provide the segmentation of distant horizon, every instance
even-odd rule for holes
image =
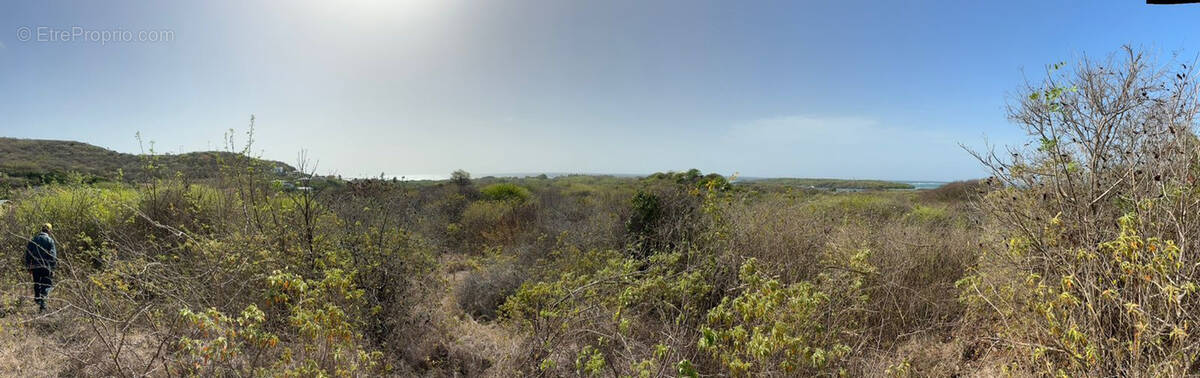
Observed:
[[[667,170],[645,173],[616,173],[594,172],[514,172],[492,173],[481,173],[469,172],[472,178],[494,177],[499,178],[520,178],[535,177],[544,173],[550,178],[573,175],[627,177],[644,177],[660,172],[678,172],[687,171],[687,168],[682,170]],[[948,183],[954,181],[871,178],[821,177],[795,176],[746,176],[738,175],[737,179],[744,180],[785,179],[812,179],[851,180],[870,180],[903,183]],[[449,179],[451,173],[440,174],[386,175],[386,179],[396,178],[405,181],[421,181],[425,180],[440,181]],[[705,174],[716,173],[726,177],[733,176],[730,174],[723,174],[719,172],[702,172]],[[353,177],[357,178],[373,178],[371,177]],[[965,180],[978,179],[980,178],[962,179]]]
[[[473,178],[490,177],[528,177],[545,174],[551,177],[573,175],[583,175],[629,177],[644,177],[660,172],[683,172],[694,168],[683,168],[681,169],[669,169],[640,173],[614,172],[572,172],[568,171],[492,172],[473,172],[466,170]],[[725,177],[730,177],[736,174],[741,179],[767,179],[790,178],[816,179],[857,180],[873,180],[906,183],[946,183],[955,181],[977,179],[983,177],[976,177],[953,180],[919,179],[898,179],[867,177],[792,176],[776,176],[742,175],[737,172],[727,173],[700,170],[705,174],[717,173]],[[445,173],[391,174],[384,170],[385,178],[389,180],[394,178],[406,181],[420,181],[425,180],[438,181],[448,179],[453,170]],[[84,143],[119,153],[134,155],[140,155],[141,151],[122,151],[111,147],[85,141],[77,140],[37,138],[25,138],[0,135],[0,138],[9,138],[25,140]],[[177,155],[194,153],[217,152],[233,152],[229,151],[212,149],[207,150],[203,149],[187,151],[159,151],[155,146],[156,154],[165,155]],[[327,176],[341,176],[345,178],[365,179],[378,178],[380,175],[351,175],[328,171],[324,172],[320,171],[316,174]],[[264,155],[260,158],[287,164],[294,167],[298,162],[272,158]],[[312,157],[314,161],[320,161],[319,157]],[[147,144],[155,142],[148,140]]]
[[[370,177],[381,172],[449,172],[459,168],[474,172],[652,172],[670,167],[763,177],[898,177],[948,181],[985,177],[988,173],[961,145],[976,150],[1022,144],[1027,137],[1005,117],[1009,94],[1056,62],[1075,63],[1084,57],[1103,59],[1126,45],[1145,48],[1159,63],[1190,62],[1200,51],[1200,6],[1164,7],[1132,2],[1037,1],[995,2],[727,2],[707,0],[615,1],[590,2],[527,0],[480,2],[461,0],[350,1],[202,1],[147,2],[120,0],[101,2],[16,2],[0,4],[0,89],[0,135],[85,141],[120,151],[137,151],[136,132],[165,151],[218,150],[228,129],[243,143],[251,114],[255,116],[255,150],[274,160],[290,161],[301,148],[343,176]],[[114,29],[127,38],[116,41],[92,39]]]

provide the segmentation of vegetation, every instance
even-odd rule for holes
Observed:
[[[998,346],[989,353],[1010,361],[1010,370],[1041,374],[1072,375],[1195,375],[1198,348],[1190,328],[1197,320],[1195,256],[1187,252],[1196,249],[1199,186],[1195,183],[1200,155],[1193,128],[1200,105],[1197,83],[1189,65],[1158,66],[1137,51],[1128,48],[1102,61],[1083,60],[1072,70],[1061,64],[1052,66],[1044,80],[1029,85],[1010,107],[1010,119],[1038,138],[1035,151],[1012,151],[1005,158],[980,152],[979,158],[995,172],[991,193],[980,203],[999,239],[984,250],[975,269],[959,283],[974,322],[989,325],[987,339]]]
[[[159,168],[155,172],[180,173],[189,180],[203,180],[219,177],[218,168],[222,160],[241,159],[256,159],[245,154],[240,154],[233,151],[184,153],[180,154],[154,155],[153,148],[144,156],[121,153],[84,143],[71,141],[16,139],[0,137],[0,170],[0,190],[53,183],[94,183],[104,181],[129,182],[143,182],[151,178],[143,167],[146,157],[153,156]],[[279,166],[281,173],[294,173],[295,169],[285,163],[260,161],[254,164],[269,171]]]
[[[858,180],[807,178],[769,178],[765,179],[751,179],[745,181],[754,185],[772,187],[790,187],[829,190],[849,189],[866,190],[899,189],[915,189],[912,185],[904,183],[876,180]]]
[[[695,170],[629,178],[601,176],[474,178],[460,170],[452,180],[420,183],[365,179],[287,189],[266,163],[232,149],[205,180],[194,180],[149,155],[130,174],[144,179],[113,182],[66,181],[13,190],[13,202],[0,206],[0,249],[19,251],[38,224],[53,222],[63,258],[49,314],[35,315],[25,302],[28,277],[16,268],[0,272],[0,361],[25,361],[30,353],[46,358],[1,366],[5,374],[95,376],[850,376],[1178,376],[1199,374],[1194,328],[1198,309],[1195,249],[1200,199],[1200,147],[1193,131],[1200,93],[1188,66],[1157,66],[1132,49],[1105,60],[1053,66],[1044,81],[1028,86],[1010,107],[1010,118],[1033,136],[1033,148],[976,152],[993,177],[925,190],[828,191],[786,180],[745,182]],[[315,183],[302,154],[293,180]],[[19,254],[5,254],[7,266],[20,266]]]

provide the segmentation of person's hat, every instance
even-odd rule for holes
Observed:
[[[52,225],[49,223],[45,223],[44,225],[43,223],[42,229],[45,231],[51,231],[52,229]]]

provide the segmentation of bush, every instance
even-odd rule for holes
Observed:
[[[134,221],[134,210],[141,197],[138,192],[129,189],[111,190],[102,190],[86,187],[50,186],[37,189],[17,200],[13,210],[17,222],[20,226],[19,234],[32,236],[43,223],[52,223],[54,230],[53,234],[63,249],[74,249],[80,251],[89,251],[100,248],[108,233],[112,230],[126,227]]]
[[[984,180],[968,180],[964,181],[957,181],[948,183],[936,188],[927,190],[920,191],[920,197],[925,200],[930,201],[953,202],[961,202],[980,198],[984,193],[987,188],[985,184]]]
[[[903,217],[906,221],[918,224],[938,224],[948,222],[950,219],[948,211],[945,207],[939,206],[916,205]]]
[[[963,299],[970,305],[964,324],[987,326],[969,328],[986,345],[995,346],[986,352],[1011,371],[1072,376],[1194,375],[1196,358],[1200,352],[1187,327],[1200,321],[1193,267],[1200,261],[1186,251],[1200,247],[1195,207],[1200,194],[1194,180],[1198,168],[1197,140],[1191,128],[1200,109],[1200,98],[1194,95],[1200,87],[1187,68],[1153,67],[1143,55],[1128,48],[1104,62],[1085,60],[1072,69],[1062,64],[1053,66],[1043,82],[1029,85],[1010,109],[1010,118],[1038,139],[1030,141],[1036,150],[1013,152],[1011,159],[979,154],[980,159],[993,171],[988,194],[980,204],[989,216],[987,228],[996,231],[969,276],[959,282]]]
[[[784,284],[761,273],[752,259],[742,265],[739,276],[744,290],[736,297],[724,297],[719,305],[708,312],[706,325],[702,326],[699,347],[712,355],[732,376],[758,376],[813,375],[823,372],[839,373],[839,367],[852,349],[845,338],[853,331],[856,324],[845,317],[854,316],[827,292],[809,282]],[[858,276],[844,287],[855,303],[865,301],[866,297],[862,293],[862,279]],[[839,320],[832,324],[824,321],[829,314],[839,316]],[[858,264],[866,264],[864,252],[856,257]]]
[[[979,272],[960,281],[964,299],[978,312],[996,318],[991,320],[1001,338],[1022,342],[1002,345],[1013,354],[1016,365],[1048,373],[1091,374],[1099,372],[1149,373],[1153,375],[1177,376],[1192,373],[1197,349],[1187,328],[1199,320],[1200,298],[1196,294],[1198,287],[1180,259],[1181,251],[1173,241],[1140,236],[1137,217],[1128,214],[1120,220],[1120,235],[1096,249],[1078,249],[1073,254],[1061,256],[1064,260],[1057,269],[1041,272],[1016,270],[989,262]],[[1013,238],[1006,255],[1018,261],[1039,257],[1035,246],[1027,239]],[[1045,240],[1062,242],[1056,229],[1062,222],[1051,220]],[[996,277],[1003,272],[1007,277]]]
[[[485,320],[496,319],[498,309],[521,285],[524,281],[523,275],[512,262],[490,265],[480,270],[471,272],[462,282],[457,289],[457,300],[459,308],[476,319]]]
[[[449,181],[453,184],[460,187],[467,187],[472,185],[471,175],[466,171],[462,169],[453,171],[450,177]]]
[[[489,200],[496,201],[515,202],[513,203],[522,204],[529,200],[531,194],[529,190],[516,184],[506,183],[499,183],[490,185],[481,189],[481,193]]]
[[[654,246],[650,245],[655,232],[655,228],[660,221],[661,214],[660,203],[658,197],[654,195],[643,191],[639,191],[633,196],[631,205],[632,209],[629,218],[626,222],[626,230],[633,239],[635,244],[643,247],[643,255]]]
[[[697,328],[704,312],[714,304],[712,296],[726,280],[722,279],[720,266],[715,263],[687,268],[688,257],[681,253],[662,253],[649,257],[649,261],[628,258],[616,251],[574,251],[558,251],[560,259],[546,267],[548,272],[560,272],[544,279],[528,281],[500,307],[507,322],[528,336],[518,360],[524,375],[562,376],[607,374],[641,376],[662,376],[678,371],[696,371],[696,366],[688,359],[696,355]]]
[[[494,246],[507,245],[516,236],[517,230],[520,225],[515,222],[514,212],[518,209],[514,203],[497,201],[476,201],[467,206],[462,215],[462,228],[467,240],[473,243]]]
[[[374,376],[388,372],[380,362],[382,353],[364,349],[351,314],[362,302],[363,291],[356,288],[343,271],[335,269],[328,271],[321,280],[306,280],[297,275],[277,271],[267,278],[267,288],[264,297],[265,312],[255,305],[247,306],[236,320],[213,308],[200,312],[182,308],[179,314],[184,328],[179,341],[179,358],[174,361],[179,371],[197,375],[251,375],[267,373],[266,364],[277,374],[300,376],[331,374],[341,376]],[[279,333],[289,336],[281,340]]]
[[[644,257],[659,252],[672,250],[699,239],[707,230],[711,219],[704,214],[703,204],[708,196],[715,196],[725,189],[706,185],[694,186],[688,181],[680,182],[656,179],[649,182],[632,195],[628,203],[630,209],[625,222],[627,247],[633,256]],[[684,177],[690,177],[697,172],[691,172]],[[698,180],[704,176],[696,176]]]

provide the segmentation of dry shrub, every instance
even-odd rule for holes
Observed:
[[[920,198],[927,201],[954,202],[963,202],[980,198],[985,192],[987,188],[984,180],[966,180],[964,181],[956,181],[945,184],[937,188],[920,191]]]
[[[711,265],[691,254],[678,252],[663,252],[649,257],[645,262],[617,251],[590,251],[569,250],[556,252],[559,258],[546,268],[548,272],[556,272],[548,277],[528,281],[501,307],[507,322],[527,337],[516,359],[520,375],[534,376],[595,375],[639,375],[662,376],[706,358],[696,349],[699,323],[706,310],[714,305],[712,295],[729,283],[717,265]]]
[[[736,204],[728,212],[731,249],[748,256],[757,258],[776,271],[786,283],[813,278],[820,268],[814,262],[818,260],[830,237],[841,223],[841,219],[837,215],[815,211],[810,202],[816,199],[799,200],[778,195],[772,195],[764,199]]]
[[[977,230],[971,210],[963,206],[911,204],[911,193],[860,193],[856,194],[823,194],[803,200],[776,195],[743,204],[737,204],[728,211],[731,231],[731,249],[741,254],[759,259],[786,282],[796,282],[815,279],[820,273],[845,268],[827,263],[823,258],[829,251],[848,249],[867,249],[871,251],[870,263],[879,269],[868,281],[872,291],[870,307],[876,315],[869,322],[872,347],[887,348],[898,336],[929,332],[947,332],[962,309],[954,298],[954,284],[974,257]]]
[[[630,212],[625,222],[629,249],[635,256],[644,257],[658,252],[686,248],[688,243],[698,240],[708,229],[710,219],[703,214],[701,207],[704,197],[699,193],[706,188],[696,186],[701,184],[685,181],[682,184],[672,180],[651,177],[646,183],[644,188],[635,193],[628,201],[626,207],[630,208]]]
[[[1128,48],[1102,61],[1084,59],[1070,69],[1055,64],[1042,82],[1028,85],[1010,108],[1010,118],[1034,137],[1035,150],[1011,150],[1004,157],[982,152],[978,157],[994,171],[993,190],[982,203],[989,216],[989,229],[998,230],[972,273],[959,284],[971,310],[965,324],[971,324],[980,340],[993,346],[990,358],[1006,362],[1009,371],[1091,376],[1192,375],[1200,348],[1189,328],[1199,322],[1200,304],[1195,294],[1197,258],[1188,252],[1197,248],[1200,207],[1194,178],[1200,165],[1193,128],[1200,103],[1197,84],[1188,65],[1157,66],[1140,52]]]
[[[116,376],[181,374],[226,375],[274,374],[374,376],[420,366],[438,353],[436,347],[423,350],[418,345],[441,343],[427,302],[441,287],[430,278],[434,266],[429,250],[381,216],[361,218],[349,226],[327,209],[307,219],[318,224],[306,230],[304,215],[286,199],[274,196],[261,200],[238,196],[237,191],[198,190],[170,183],[163,187],[137,190],[78,187],[51,187],[26,194],[11,214],[5,209],[5,244],[21,251],[25,225],[55,221],[61,261],[51,302],[49,334],[59,339],[45,347],[71,358],[63,374]],[[216,204],[254,201],[250,207],[265,221],[244,227],[239,212],[222,212]],[[26,293],[28,277],[6,275],[19,293]],[[7,263],[18,267],[19,254]],[[452,352],[446,358],[460,358]]]
[[[514,293],[524,281],[522,273],[513,262],[502,262],[504,263],[489,264],[485,268],[468,273],[457,289],[457,301],[460,309],[475,318],[481,320],[492,320],[496,318],[498,308],[504,303],[508,296]]]
[[[508,245],[512,243],[520,230],[517,213],[519,205],[513,202],[484,200],[471,203],[464,211],[462,217],[462,233],[465,240],[469,241],[468,245],[478,248],[491,245]]]

